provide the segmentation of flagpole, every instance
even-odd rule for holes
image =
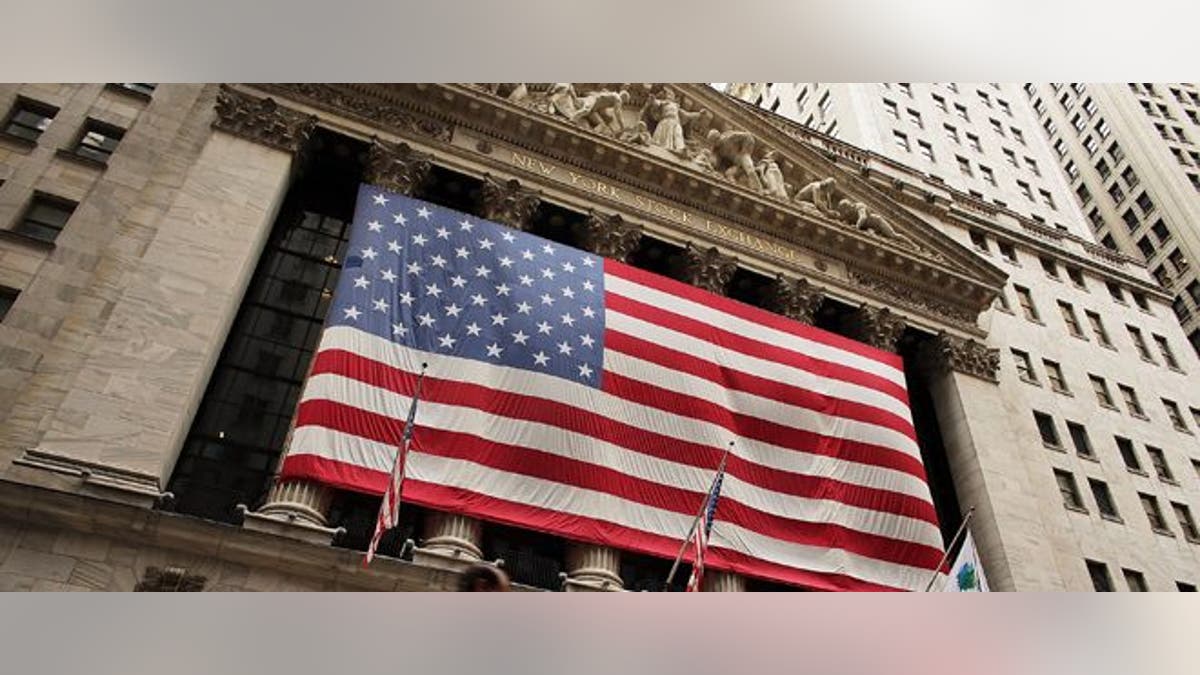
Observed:
[[[723,471],[734,443],[731,441],[722,457],[721,461],[712,481],[699,511],[694,519],[675,559],[663,588],[664,591],[668,591],[671,583],[680,565],[687,547],[695,533],[697,527],[706,510],[717,479]]]
[[[943,566],[945,565],[959,540],[963,536],[967,529],[968,524],[975,511],[975,507],[971,507],[968,511],[956,534],[947,548],[942,559],[936,568],[924,592],[929,592],[939,575]]]
[[[392,523],[393,528],[398,524],[399,502],[402,491],[404,464],[402,463],[411,443],[417,406],[421,393],[423,381],[428,364],[423,362],[414,388],[414,392],[406,418],[405,427],[394,458],[389,486],[380,505],[380,513],[377,519],[376,531],[368,548],[368,552],[363,561],[363,566],[367,567],[372,559],[377,545],[383,534],[380,527],[384,510],[389,509],[388,494],[391,490],[391,484],[396,483],[396,473],[398,469],[402,472],[399,478],[397,494],[393,496],[396,506],[397,522]]]

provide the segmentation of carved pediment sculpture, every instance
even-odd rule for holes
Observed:
[[[911,241],[898,232],[886,218],[868,208],[863,202],[846,199],[840,199],[837,205],[837,212],[844,222],[862,231],[868,232],[882,238],[891,240],[908,247],[912,246]]]

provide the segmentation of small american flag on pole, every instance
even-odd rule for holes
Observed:
[[[406,458],[411,446],[416,412],[425,371],[427,364],[422,363],[421,373],[418,377],[415,393],[410,405],[403,432],[401,443],[398,445],[389,483],[378,513],[376,526],[363,562],[364,567],[368,566],[372,560],[384,533],[398,525]]]
[[[725,471],[727,455],[718,470],[710,490],[706,497],[702,512],[703,518],[701,523],[696,529],[694,536],[695,552],[692,572],[688,582],[686,590],[690,592],[700,591],[704,570],[704,557],[707,550],[709,538],[711,534]]]
[[[943,556],[942,542],[913,427],[901,357],[659,275],[440,206],[365,185],[361,186],[343,267],[301,401],[281,475],[380,496],[402,477],[404,502],[670,560],[675,557],[731,441],[717,509],[702,561],[707,568],[822,590],[920,590]],[[420,398],[420,427],[401,467],[395,462],[423,363],[429,364]]]

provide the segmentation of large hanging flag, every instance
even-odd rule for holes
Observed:
[[[972,536],[968,530],[956,560],[944,582],[942,590],[946,592],[990,591],[987,582]]]
[[[301,402],[282,474],[372,494],[384,494],[421,363],[428,362],[419,424],[406,465],[404,501],[667,559],[673,557],[730,439],[737,445],[725,472],[721,506],[705,558],[708,567],[820,589],[922,589],[942,557],[941,542],[911,419],[900,357],[688,285],[429,203],[362,186],[344,265]]]

